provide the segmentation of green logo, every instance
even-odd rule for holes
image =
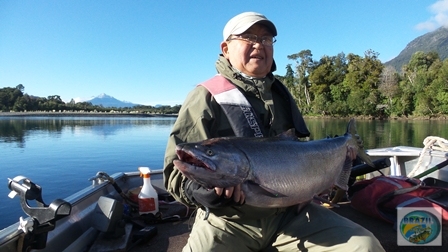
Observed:
[[[407,213],[401,220],[399,224],[399,230],[404,239],[411,243],[416,244],[425,244],[429,243],[433,241],[437,238],[440,233],[441,229],[441,224],[439,220],[435,215],[430,212],[422,210],[418,210]]]

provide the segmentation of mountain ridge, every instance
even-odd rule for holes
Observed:
[[[437,52],[439,56],[442,61],[448,57],[448,27],[442,26],[437,29],[433,31],[429,32],[414,39],[406,45],[406,47],[400,52],[398,56],[384,63],[385,66],[393,66],[396,70],[396,71],[400,72],[403,65],[408,64],[413,54],[418,51],[422,51],[426,53],[431,52]]]
[[[141,104],[136,104],[131,102],[119,100],[112,96],[105,94],[107,93],[102,93],[97,96],[92,97],[88,99],[76,98],[72,99],[77,103],[82,102],[89,102],[95,105],[106,107],[115,107],[117,108],[132,107],[140,105]]]

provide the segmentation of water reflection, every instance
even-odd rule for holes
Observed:
[[[152,117],[148,118],[126,117],[0,117],[0,142],[9,143],[16,143],[18,148],[25,148],[27,136],[32,132],[32,134],[47,133],[50,137],[55,138],[60,137],[61,133],[66,130],[73,133],[82,131],[105,137],[114,135],[119,131],[137,127],[171,127],[176,118],[172,117]]]
[[[13,178],[19,175],[23,175],[42,186],[44,199],[49,202],[57,198],[64,198],[91,185],[91,182],[87,180],[101,170],[111,175],[118,172],[137,171],[138,166],[147,166],[154,169],[162,169],[164,154],[168,137],[175,119],[171,117],[84,117],[0,117],[0,154],[2,179]],[[16,198],[12,200],[7,197],[9,190],[6,186],[0,186],[0,214],[0,229],[17,221],[23,213]]]
[[[380,148],[392,146],[405,146],[423,147],[423,140],[428,136],[437,136],[448,139],[448,121],[444,120],[437,121],[431,120],[356,120],[356,125],[358,133],[364,141],[364,146],[366,149],[373,148]],[[341,135],[345,133],[349,119],[325,119],[307,118],[306,122],[312,134],[310,139],[321,139],[328,136]]]
[[[175,118],[155,117],[148,118],[126,117],[6,117],[0,117],[0,154],[2,178],[4,182],[8,177],[12,178],[18,175],[23,175],[33,180],[44,188],[45,200],[51,201],[57,198],[64,198],[90,185],[88,179],[101,170],[110,174],[126,171],[137,171],[138,166],[146,166],[157,169],[162,168],[166,143]],[[379,121],[357,120],[356,123],[359,135],[363,138],[366,149],[403,145],[423,147],[422,141],[428,136],[438,136],[448,139],[447,121]],[[312,134],[310,139],[320,139],[330,136],[345,134],[348,119],[316,119],[306,118],[307,124]],[[23,214],[17,201],[7,198],[9,191],[6,186],[0,186],[0,212],[2,216],[0,220],[0,229],[17,221],[19,217]],[[10,148],[13,144],[20,148]]]
[[[126,117],[17,117],[0,117],[0,142],[9,143],[16,143],[18,148],[24,148],[27,137],[31,132],[52,133],[48,136],[55,138],[60,137],[61,132],[65,130],[72,132],[74,134],[81,131],[104,137],[115,135],[119,131],[125,130],[132,127],[171,127],[176,118],[172,117],[154,117],[148,118]],[[356,124],[358,132],[364,142],[365,148],[379,148],[391,146],[404,145],[419,147],[423,146],[422,142],[428,136],[438,136],[444,138],[448,138],[448,122],[444,120],[440,121],[422,120],[393,120],[389,121],[375,120],[356,120]],[[345,133],[348,121],[348,119],[336,119],[306,118],[306,122],[311,133],[311,139],[320,139],[330,136],[341,135]]]

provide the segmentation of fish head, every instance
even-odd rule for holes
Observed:
[[[244,182],[248,175],[250,168],[249,163],[244,152],[237,148],[232,141],[226,138],[217,138],[195,143],[184,143],[177,145],[176,152],[179,159],[173,161],[174,165],[187,177],[207,188],[221,187],[223,188],[235,186]]]

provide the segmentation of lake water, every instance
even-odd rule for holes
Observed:
[[[153,169],[161,169],[163,165],[163,159],[167,139],[175,119],[166,117],[0,117],[0,182],[0,224],[0,229],[17,222],[20,216],[27,217],[21,210],[18,197],[11,199],[7,196],[9,192],[7,179],[20,175],[27,177],[42,187],[43,201],[48,204],[56,198],[64,198],[91,185],[89,178],[94,176],[98,171],[103,171],[109,174],[125,171],[137,171],[138,166],[147,166]],[[377,121],[357,120],[357,131],[364,141],[365,148],[376,148],[400,145],[423,147],[422,142],[426,136],[437,136],[448,138],[448,121]],[[347,120],[326,119],[305,119],[312,134],[312,139],[320,139],[327,136],[342,135],[345,131],[347,124]]]
[[[161,169],[163,165],[163,160],[166,142],[175,118],[163,117],[147,117],[143,118],[129,117],[30,117],[23,118],[14,117],[0,117],[0,164],[1,168],[0,185],[0,229],[16,222],[20,216],[25,216],[19,205],[19,196],[12,199],[8,197],[7,178],[13,178],[19,174],[29,178],[43,188],[42,193],[44,202],[48,204],[56,198],[64,198],[81,189],[88,187],[91,183],[88,179],[92,177],[99,171],[104,171],[111,175],[117,172],[126,171],[137,171],[138,166],[147,166],[154,169]]]

